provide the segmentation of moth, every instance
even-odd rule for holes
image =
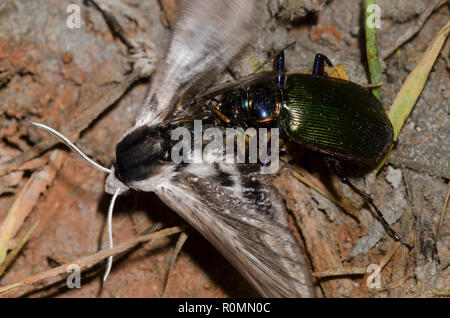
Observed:
[[[156,193],[165,204],[180,215],[215,246],[240,272],[261,295],[267,297],[314,297],[314,285],[305,253],[289,229],[286,207],[268,175],[262,174],[254,165],[222,163],[214,160],[209,163],[175,163],[170,157],[175,142],[169,137],[181,125],[191,133],[195,127],[192,122],[182,120],[188,114],[195,113],[194,106],[186,102],[198,95],[220,73],[251,39],[259,24],[258,13],[261,3],[256,0],[207,0],[191,0],[182,2],[179,15],[166,56],[153,75],[152,82],[133,127],[127,130],[118,142],[116,149],[116,159],[111,169],[103,169],[109,173],[104,190],[113,196],[113,200],[122,193],[132,190]],[[213,122],[206,122],[204,129],[215,127]],[[108,217],[111,223],[111,210]]]

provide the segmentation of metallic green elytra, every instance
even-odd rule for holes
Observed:
[[[372,95],[370,91],[352,82],[338,79],[319,77],[303,74],[294,74],[287,77],[284,89],[284,100],[282,106],[280,120],[287,135],[293,140],[311,149],[345,159],[374,163],[380,160],[388,150],[393,141],[393,128],[380,102]]]
[[[318,54],[314,66],[313,74],[287,74],[282,71],[284,59],[277,60],[275,67],[278,71],[260,73],[230,84],[226,84],[206,93],[207,97],[220,95],[224,96],[217,109],[228,120],[234,123],[247,120],[250,124],[278,127],[292,140],[305,147],[332,157],[365,163],[375,163],[383,157],[390,147],[393,141],[393,129],[391,123],[378,99],[374,97],[368,89],[349,81],[328,77],[324,72],[324,61],[329,61],[325,56]]]

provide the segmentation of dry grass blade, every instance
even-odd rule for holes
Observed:
[[[29,179],[17,197],[3,223],[0,227],[0,264],[4,261],[9,243],[12,238],[14,238],[25,220],[36,205],[41,194],[45,192],[48,187],[53,181],[58,170],[62,164],[64,155],[62,151],[56,150],[50,157],[50,164],[49,164],[39,171],[35,172]]]
[[[24,222],[18,216],[22,203],[24,195],[33,180],[32,176],[27,182],[23,189],[19,193],[19,194],[8,213],[8,214],[0,227],[0,264],[3,264],[6,258],[8,246],[9,242],[12,237],[15,228],[20,227],[20,224],[18,227],[18,222]]]
[[[450,30],[450,21],[438,33],[422,56],[417,66],[413,70],[408,77],[397,95],[389,112],[389,116],[394,127],[394,140],[397,140],[399,133],[421,93],[436,59],[437,58]]]
[[[23,285],[23,282],[18,282],[20,283],[16,283],[2,287],[0,287],[0,294],[1,294],[10,290],[14,289]]]
[[[394,141],[397,141],[399,133],[414,107],[426,83],[429,74],[440,52],[450,30],[450,20],[438,33],[432,41],[413,70],[408,76],[406,80],[402,86],[393,103],[388,114],[394,129]],[[384,164],[390,153],[390,150],[388,153],[377,168],[378,172]]]
[[[113,256],[124,252],[140,243],[143,243],[153,239],[157,239],[185,231],[185,226],[177,226],[175,227],[169,228],[156,232],[134,238],[111,249],[101,251],[94,254],[83,257],[58,267],[52,269],[26,278],[20,282],[5,286],[0,288],[0,294],[24,285],[33,285],[48,279],[58,280],[59,276],[69,273],[69,267],[74,264],[78,265],[82,271],[89,268],[110,256]]]
[[[445,214],[447,207],[450,196],[450,188],[449,186],[448,190],[444,203],[441,214],[438,226],[436,237],[437,240],[439,237],[440,232],[441,228],[445,215]]]
[[[450,295],[450,290],[443,290],[439,291],[435,291],[427,294],[421,295],[424,297],[449,297]]]
[[[375,0],[366,0],[366,17],[364,25],[365,25],[366,47],[366,51],[369,69],[371,83],[377,83],[382,82],[382,70],[378,55],[379,55],[378,50],[377,29],[374,25],[370,26],[368,22],[372,13],[372,12],[368,10],[369,7],[375,5]],[[381,100],[381,87],[373,87],[371,90],[373,95],[379,100]]]
[[[31,235],[39,224],[39,219],[28,231],[18,244],[6,257],[4,261],[0,266],[0,277],[2,276],[8,267],[19,253],[22,249],[28,240]]]

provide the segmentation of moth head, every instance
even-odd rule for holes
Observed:
[[[116,161],[107,180],[106,187],[106,193],[114,192],[114,189],[125,187],[143,191],[150,191],[164,176],[167,169],[170,169],[170,154],[171,142],[169,129],[163,126],[151,127],[145,125],[140,127],[128,130],[116,146]]]

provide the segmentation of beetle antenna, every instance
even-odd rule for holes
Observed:
[[[91,165],[100,170],[109,174],[111,173],[111,170],[97,163],[91,159],[86,155],[66,137],[54,129],[46,125],[28,120],[28,122],[37,127],[57,137],[72,150],[77,153],[85,160]]]
[[[381,212],[378,208],[374,203],[371,197],[359,189],[351,183],[345,175],[339,163],[336,159],[330,157],[326,157],[325,159],[328,165],[333,172],[340,178],[341,182],[347,185],[375,210],[379,220],[388,234],[396,240],[400,242],[410,250],[414,247],[407,243],[394,231],[386,220]]]
[[[268,58],[262,63],[258,66],[252,74],[256,74],[258,72],[268,63],[275,58],[281,53],[285,51],[291,47],[296,44],[296,41],[293,41],[281,49],[270,55],[270,57]]]
[[[110,250],[114,247],[113,243],[112,226],[112,218],[113,210],[116,199],[120,193],[120,189],[117,189],[112,198],[108,209],[106,228],[108,239],[108,246]],[[113,257],[112,255],[108,257],[106,270],[104,275],[103,278],[103,282],[105,282],[112,268]]]

